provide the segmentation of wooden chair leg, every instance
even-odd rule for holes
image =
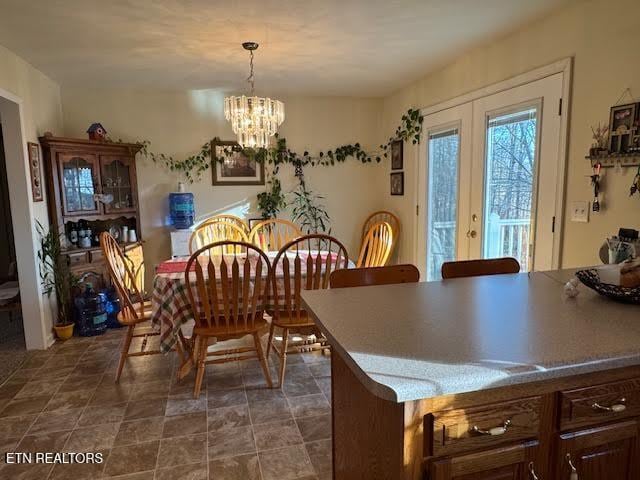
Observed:
[[[273,388],[272,382],[266,357],[265,356],[261,343],[260,337],[256,331],[253,335],[257,354],[266,379],[268,388]]]
[[[123,347],[121,353],[118,368],[116,374],[115,382],[118,383],[121,376],[122,371],[128,355],[134,332],[135,325],[128,325],[127,331]]]
[[[281,351],[280,349],[280,360],[279,383],[279,387],[282,388],[283,386],[286,364],[286,362],[288,339],[288,334],[289,332],[287,327],[283,328]]]
[[[200,393],[206,367],[206,361],[208,338],[203,336],[202,338],[198,339],[199,341],[197,369],[194,390],[194,398],[198,398]]]
[[[270,326],[270,327],[267,346],[266,353],[266,357],[267,361],[268,361],[271,349],[272,349],[272,345],[274,333],[275,326],[272,319],[272,322]]]
[[[194,336],[188,339],[180,334],[180,338],[182,339],[182,349],[184,352],[184,356],[177,373],[177,381],[179,382],[189,374],[194,367],[197,367],[197,346],[199,342]],[[179,339],[177,343],[181,343]]]

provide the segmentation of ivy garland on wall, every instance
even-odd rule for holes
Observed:
[[[329,223],[329,217],[322,203],[324,198],[308,189],[304,179],[303,168],[307,166],[332,166],[352,158],[363,163],[381,162],[382,158],[387,158],[393,141],[401,140],[415,144],[419,143],[422,130],[423,117],[418,110],[410,109],[401,118],[401,125],[395,130],[395,135],[379,146],[380,150],[374,153],[366,152],[359,143],[343,145],[332,150],[320,151],[315,156],[306,151],[300,154],[288,148],[286,138],[276,136],[276,142],[273,147],[262,149],[244,148],[242,151],[246,156],[271,167],[266,179],[266,191],[258,194],[258,205],[264,218],[273,218],[287,206],[286,197],[277,175],[281,165],[288,164],[294,166],[298,187],[293,193],[293,220],[299,221],[305,231],[310,232],[326,231]],[[181,173],[190,184],[200,180],[203,173],[211,167],[211,141],[206,142],[196,154],[181,160],[169,155],[155,153],[150,150],[150,141],[137,142],[141,148],[140,153],[171,171]],[[231,155],[233,149],[229,148],[224,150],[222,157],[218,161],[223,162],[225,157]]]

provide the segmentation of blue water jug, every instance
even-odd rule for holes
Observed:
[[[91,284],[87,284],[83,294],[75,298],[76,324],[79,335],[84,336],[93,336],[103,334],[107,328],[107,314],[105,306],[105,296],[95,292]]]
[[[181,182],[178,188],[179,192],[172,192],[169,196],[171,224],[177,229],[189,229],[194,223],[195,216],[194,199],[193,193],[187,192],[184,191],[184,186]]]
[[[101,291],[101,295],[104,295],[105,301],[105,308],[107,315],[107,328],[121,328],[123,325],[117,320],[117,316],[121,308],[120,304],[120,300],[114,287],[110,287]]]

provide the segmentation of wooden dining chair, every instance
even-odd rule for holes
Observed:
[[[330,236],[322,234],[313,234],[300,237],[286,244],[282,247],[273,261],[272,272],[273,305],[272,318],[267,346],[267,359],[273,347],[280,360],[279,377],[279,387],[283,386],[287,355],[317,350],[325,350],[328,346],[325,338],[303,307],[300,293],[305,290],[328,289],[331,272],[337,270],[347,268],[349,263],[347,250],[341,242]],[[276,346],[275,328],[280,329],[282,337],[280,347]],[[292,334],[297,334],[308,339],[290,341]],[[310,338],[314,335],[315,339]]]
[[[393,243],[393,233],[391,225],[386,222],[379,222],[372,225],[363,241],[356,266],[359,268],[364,267],[380,267],[386,265],[391,254]]]
[[[194,399],[199,396],[205,371],[206,364],[230,362],[258,357],[268,386],[273,387],[264,352],[260,340],[259,331],[268,327],[264,316],[270,291],[271,267],[269,259],[259,248],[246,242],[224,241],[205,246],[192,254],[185,268],[185,280],[188,296],[195,318],[193,355],[197,368],[194,390]],[[253,336],[253,346],[246,346],[208,352],[209,343],[213,337],[218,342],[241,338],[247,335]],[[221,256],[208,251],[212,249],[233,251],[232,255]],[[206,359],[213,356],[222,358]],[[247,355],[250,351],[256,354]]]
[[[215,218],[204,222],[197,226],[190,237],[189,250],[191,255],[197,250],[202,248],[206,245],[227,241],[234,242],[248,242],[248,238],[244,229],[235,224],[230,222],[225,219]],[[233,248],[228,245],[224,248]],[[231,250],[224,253],[233,253]]]
[[[383,210],[380,210],[372,213],[365,221],[362,228],[361,239],[363,243],[367,234],[373,225],[380,222],[388,222],[391,226],[393,237],[392,252],[396,245],[401,235],[401,224],[399,218],[391,212]]]
[[[414,283],[419,281],[420,277],[419,271],[414,265],[408,264],[367,268],[342,269],[334,271],[330,277],[330,288],[342,288],[405,283]]]
[[[133,291],[133,286],[143,295],[143,299],[147,299],[148,297],[145,287],[145,265],[143,249],[141,243],[131,248],[125,248],[123,251],[127,262],[132,274],[132,278],[127,277],[125,280],[125,284],[129,291]]]
[[[161,353],[159,349],[155,350],[146,350],[148,338],[159,335],[159,332],[147,332],[135,333],[136,327],[151,319],[151,306],[149,302],[144,301],[144,295],[138,288],[136,278],[130,267],[130,262],[127,258],[115,239],[107,231],[100,234],[100,245],[109,273],[112,282],[121,301],[121,309],[117,316],[118,322],[127,327],[124,343],[121,352],[115,380],[119,381],[127,358],[135,356],[141,356]],[[130,352],[132,340],[139,337],[143,337],[140,352]]]
[[[257,223],[251,230],[249,237],[249,242],[260,247],[264,251],[279,251],[284,245],[293,240],[302,236],[303,234],[299,227],[290,221],[279,219],[270,219]]]
[[[229,214],[220,214],[209,218],[204,222],[213,220],[227,222],[235,225],[240,228],[244,231],[248,238],[250,231],[247,223],[241,218],[237,216]]]
[[[502,258],[471,260],[446,262],[442,265],[441,270],[442,278],[446,279],[488,275],[518,273],[520,272],[520,264],[515,258],[507,257]]]

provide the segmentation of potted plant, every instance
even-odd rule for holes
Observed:
[[[40,222],[36,221],[38,233],[40,237],[40,249],[38,253],[38,259],[40,263],[40,274],[43,290],[49,299],[55,292],[57,309],[54,329],[58,338],[62,340],[67,340],[72,336],[74,326],[71,300],[72,290],[77,281],[76,277],[71,272],[69,266],[61,252],[61,235],[53,229],[46,231]]]

